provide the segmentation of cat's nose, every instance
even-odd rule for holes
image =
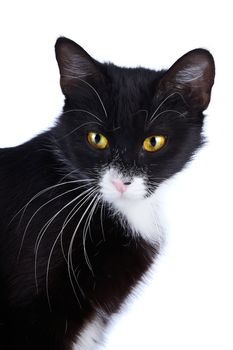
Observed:
[[[123,193],[127,190],[127,186],[131,184],[131,182],[123,182],[122,180],[118,179],[114,179],[111,181],[114,186],[117,190],[118,192]]]

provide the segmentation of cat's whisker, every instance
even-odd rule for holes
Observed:
[[[68,328],[68,321],[66,318],[65,323],[65,328],[64,335],[66,335]]]
[[[82,221],[92,204],[95,199],[95,197],[94,197],[88,206],[83,214],[80,219],[72,236],[69,247],[68,252],[68,265],[67,263],[68,269],[68,273],[70,281],[75,297],[78,298],[74,284],[72,278],[74,278],[77,284],[78,287],[80,285],[76,279],[75,271],[73,265],[72,256],[72,252],[73,242],[76,236],[76,234],[80,225]],[[89,199],[91,197],[90,195]]]
[[[85,80],[82,79],[78,77],[73,75],[74,76],[70,75],[62,75],[61,77],[77,79],[78,80],[89,86],[96,95],[102,107],[106,118],[108,118],[107,112],[103,102],[99,94],[95,88],[89,83]]]
[[[61,231],[61,237],[60,235],[61,241],[61,247],[65,261],[67,262],[67,259],[65,255],[63,244],[63,239],[62,241],[63,236],[63,232],[65,228],[68,224],[73,218],[85,203],[89,200],[90,196],[96,192],[96,187],[92,187],[90,192],[75,205],[71,210],[67,216],[62,226]],[[76,210],[77,206],[79,208]],[[80,202],[85,201],[82,203]]]
[[[65,111],[62,113],[63,115],[69,113],[73,112],[77,112],[86,113],[98,120],[102,125],[103,123],[103,121],[97,116],[93,113],[87,110],[83,109],[72,109]]]
[[[156,114],[159,110],[164,104],[166,101],[175,95],[179,95],[182,99],[185,102],[184,98],[181,93],[180,93],[176,91],[172,93],[165,98],[159,105],[150,117],[149,120],[150,123],[151,121]]]
[[[61,208],[52,218],[48,220],[39,233],[37,240],[35,244],[35,264],[34,268],[35,274],[35,278],[36,288],[37,286],[37,264],[38,250],[42,239],[45,233],[52,222],[60,213],[77,200],[84,195],[84,197],[80,200],[76,206],[79,205],[79,209],[81,208],[83,204],[85,204],[88,199],[84,200],[91,195],[89,194],[92,193],[93,188],[91,188],[83,192],[78,196]],[[49,255],[46,271],[46,288],[49,306],[51,306],[48,290],[48,276],[51,258],[52,258],[52,254],[58,240],[62,234],[63,231],[65,227],[63,223],[62,228],[59,233],[53,244]],[[64,249],[63,252],[64,254]]]
[[[74,206],[76,206],[80,205],[80,201],[81,203],[85,198],[89,196],[89,195],[92,191],[94,187],[92,187],[84,191],[80,194],[74,198],[69,202],[65,205],[58,211],[45,223],[39,233],[35,243],[35,253],[38,248],[38,244],[39,246],[42,238],[42,235],[44,235],[47,229],[50,225],[56,218],[59,214],[69,206],[79,199],[80,199],[78,203]],[[68,223],[69,222],[65,223],[68,224]],[[68,215],[69,216],[70,212]],[[81,198],[82,197],[84,198]]]
[[[165,110],[163,111],[158,114],[153,117],[155,118],[150,119],[149,125],[150,125],[158,118],[162,115],[168,113],[175,113],[179,115],[181,117],[185,117],[186,113],[187,112],[182,113],[176,110]]]
[[[64,258],[68,265],[68,263],[67,258],[66,258],[64,250],[62,238],[63,232],[65,228],[68,224],[78,212],[86,202],[90,199],[92,195],[96,193],[96,188],[94,185],[88,192],[71,210],[67,216],[62,226],[60,233],[61,243],[61,247],[63,255]],[[79,207],[78,208],[78,209],[75,208]],[[87,192],[86,190],[85,192]]]
[[[21,216],[20,221],[18,225],[18,227],[20,226],[22,219],[25,213],[28,206],[36,199],[45,193],[52,189],[69,184],[71,184],[81,182],[89,182],[94,181],[91,179],[76,179],[78,180],[65,181],[67,182],[60,183],[60,182],[54,185],[48,187],[40,191],[31,198],[19,211],[15,214],[11,220],[8,225],[9,226],[16,217],[23,211],[23,213]]]
[[[100,212],[100,217],[101,229],[104,242],[105,241],[106,241],[105,233],[104,231],[103,220],[103,216],[104,202],[102,201]]]
[[[84,226],[83,233],[83,244],[84,256],[87,264],[89,268],[93,275],[94,275],[92,267],[86,249],[86,238],[88,230],[90,227],[91,220],[94,214],[96,208],[99,202],[100,196],[98,196],[92,207],[92,208],[89,213]]]
[[[102,124],[97,122],[93,122],[93,121],[91,122],[87,122],[82,124],[78,127],[77,127],[70,132],[61,137],[60,140],[61,140],[69,136],[75,132],[80,129],[84,126],[91,124],[94,125],[92,124],[96,124],[102,126]]]
[[[41,241],[46,231],[51,224],[62,211],[72,204],[81,197],[84,196],[78,203],[77,205],[79,205],[82,200],[86,198],[85,197],[89,195],[89,192],[93,189],[91,188],[90,188],[81,193],[81,194],[77,196],[69,202],[64,206],[45,223],[39,233],[35,243],[35,249],[34,247],[35,253],[35,255],[37,255],[37,251]]]
[[[78,171],[76,170],[78,169],[73,169],[75,170],[70,171],[68,174],[64,175],[58,183],[58,184],[63,182],[67,177],[72,176],[70,175]]]
[[[72,189],[64,192],[54,197],[39,207],[34,213],[29,220],[25,228],[22,238],[21,242],[17,259],[19,260],[19,259],[23,245],[26,235],[27,232],[30,225],[35,217],[39,212],[42,209],[47,205],[54,201],[55,200],[67,194],[78,190],[82,188],[87,186],[87,184],[85,184],[80,186],[79,186]]]
[[[81,293],[83,298],[85,297],[85,294],[82,288],[81,287],[79,281],[78,283],[79,276],[81,272],[81,270],[80,268],[77,272],[77,268],[75,272],[76,276],[76,282],[78,285],[78,287]]]
[[[94,276],[94,272],[90,262],[90,260],[87,253],[86,246],[86,239],[88,231],[89,228],[90,230],[90,225],[92,217],[93,217],[94,213],[99,201],[99,195],[94,199],[96,199],[89,213],[84,226],[83,233],[83,247],[84,255],[87,265],[92,273],[93,277]]]
[[[60,181],[56,184],[58,185],[64,182],[65,179],[69,177],[74,173],[77,173],[78,176],[78,172],[77,169],[74,169],[62,177]],[[91,182],[89,183],[96,181],[93,179],[89,178],[87,179],[79,179],[71,180],[69,181],[82,182]],[[51,197],[52,195],[56,188],[54,188],[51,192]]]
[[[85,201],[86,202],[82,204],[84,204],[90,199],[93,194],[96,195],[98,193],[98,189],[95,187],[91,193],[90,193],[88,197]],[[83,219],[81,220],[80,220],[75,229],[75,231],[73,235],[72,234],[72,239],[70,240],[74,239],[78,229]],[[79,207],[70,218],[70,220],[75,216],[79,209]],[[74,244],[71,242],[70,242],[68,254],[69,254],[71,246],[71,243]]]
[[[75,228],[74,232],[70,241],[68,252],[68,271],[70,279],[72,286],[73,286],[72,278],[71,273],[72,271],[73,276],[75,275],[74,272],[73,261],[72,256],[72,252],[74,240],[76,236],[78,230],[85,216],[95,201],[98,196],[98,194],[97,192],[93,198],[86,208],[79,221]]]
[[[69,177],[74,173],[77,172],[78,175],[78,170],[76,169],[74,169],[68,173],[61,178],[61,179],[57,184],[57,185],[64,182],[65,179]],[[85,181],[88,179],[83,179]],[[77,178],[76,181],[78,180]],[[72,179],[71,181],[73,181]]]

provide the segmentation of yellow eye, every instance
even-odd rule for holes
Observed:
[[[87,137],[89,144],[93,146],[94,148],[102,150],[107,148],[109,144],[107,138],[103,135],[99,133],[91,132],[89,132],[87,136]]]
[[[143,149],[149,152],[155,152],[161,149],[165,144],[166,139],[165,138],[164,136],[158,136],[154,135],[145,139],[143,143]]]

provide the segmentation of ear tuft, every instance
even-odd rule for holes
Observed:
[[[177,91],[184,96],[184,98],[188,96],[191,106],[192,107],[201,111],[205,110],[210,102],[211,90],[214,83],[215,71],[215,66],[213,57],[210,52],[204,49],[196,49],[187,53],[178,60],[165,74],[160,83],[160,88],[167,91]]]
[[[56,57],[58,64],[60,72],[60,82],[62,90],[65,95],[69,94],[70,90],[77,85],[82,81],[86,80],[90,77],[95,77],[98,73],[97,62],[80,46],[73,41],[64,37],[61,37],[56,40],[55,49]]]

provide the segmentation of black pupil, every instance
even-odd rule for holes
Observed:
[[[156,143],[156,138],[155,137],[151,137],[150,142],[151,146],[154,147],[155,147]]]
[[[101,138],[100,134],[96,134],[95,137],[95,143],[98,144],[100,142]]]

